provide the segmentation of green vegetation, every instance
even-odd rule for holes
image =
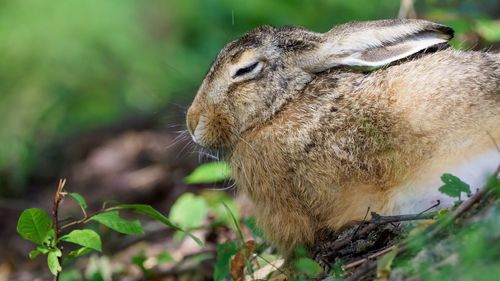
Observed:
[[[120,218],[119,211],[126,210],[130,210],[138,214],[143,215],[160,222],[169,227],[177,231],[187,234],[201,246],[202,242],[198,238],[187,232],[149,205],[141,204],[117,204],[111,207],[104,206],[100,209],[92,213],[87,213],[87,205],[84,197],[76,193],[67,193],[63,191],[65,181],[60,181],[58,189],[52,207],[52,218],[43,210],[39,208],[32,208],[24,210],[20,215],[17,226],[17,231],[21,237],[36,244],[36,249],[29,253],[29,258],[32,259],[42,255],[47,255],[47,264],[50,271],[53,275],[58,277],[62,270],[61,261],[64,258],[77,258],[86,254],[92,251],[102,252],[102,244],[100,235],[95,231],[91,229],[75,229],[66,234],[62,235],[64,230],[78,226],[84,225],[92,221],[97,222],[119,233],[131,235],[136,235],[145,233],[139,220],[127,220]],[[61,201],[67,195],[74,199],[80,207],[83,214],[83,218],[71,221],[64,224],[60,223],[58,213]],[[76,244],[79,248],[63,255],[61,242],[66,242]],[[189,222],[193,218],[183,218],[179,222]]]
[[[48,207],[53,202],[36,202],[26,190],[35,180],[36,194],[46,182],[38,183],[34,174],[43,172],[44,160],[65,149],[61,144],[92,130],[120,123],[129,126],[128,119],[139,116],[160,120],[166,115],[174,115],[182,124],[183,112],[172,109],[189,103],[212,61],[222,46],[258,25],[302,25],[314,31],[327,31],[334,25],[354,20],[366,20],[397,17],[401,0],[364,1],[340,0],[257,0],[249,1],[227,0],[148,1],[130,0],[80,0],[25,1],[7,0],[0,2],[0,117],[3,121],[0,127],[0,199],[13,197]],[[176,244],[189,241],[202,250],[196,231],[211,232],[214,254],[201,251],[183,259],[195,267],[210,259],[214,271],[209,273],[216,281],[259,273],[261,269],[272,264],[269,273],[280,274],[273,266],[282,259],[277,250],[270,246],[252,217],[245,216],[231,196],[223,191],[192,189],[176,198],[167,217],[148,204],[106,204],[91,213],[92,203],[87,201],[94,190],[84,194],[63,191],[61,187],[57,194],[73,202],[82,215],[80,219],[58,222],[54,216],[39,208],[15,206],[16,213],[20,209],[16,232],[24,239],[33,243],[36,247],[26,256],[37,261],[43,256],[50,272],[63,281],[78,280],[111,280],[122,273],[111,267],[111,256],[106,251],[109,230],[142,238],[149,231],[138,219],[126,219],[132,214],[144,216],[173,230]],[[417,276],[425,280],[494,280],[499,274],[500,205],[498,201],[499,181],[493,179],[490,185],[494,192],[480,204],[484,208],[450,223],[450,217],[454,209],[441,212],[434,220],[434,227],[442,226],[443,230],[431,239],[424,237],[426,226],[418,225],[407,235],[411,250],[401,255],[396,249],[378,258],[377,272],[381,277],[396,273],[405,276]],[[456,31],[455,47],[482,49],[500,41],[500,5],[497,0],[421,0],[416,3],[417,16],[452,26]],[[229,180],[229,166],[225,163],[210,163],[201,165],[182,181],[185,171],[168,170],[179,178],[179,182],[196,186]],[[147,279],[155,277],[155,268],[180,261],[166,248],[153,255],[141,250],[129,259]],[[444,174],[441,192],[457,199],[456,209],[471,193],[470,186],[452,175]],[[298,249],[292,266],[302,280],[318,276],[321,268],[304,250]],[[345,278],[344,262],[337,262],[331,270],[333,278]],[[75,267],[77,259],[87,259],[84,272]],[[160,121],[162,130],[173,124]],[[442,262],[449,256],[453,257],[452,263]],[[49,173],[52,181],[58,176]],[[109,198],[99,198],[100,203]]]

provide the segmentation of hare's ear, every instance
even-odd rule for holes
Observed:
[[[446,44],[453,36],[453,30],[446,26],[422,20],[383,20],[368,22],[356,22],[338,26],[323,34],[322,42],[313,50],[299,54],[299,63],[306,71],[319,72],[337,66],[348,66],[379,67],[407,57],[420,51],[442,44]]]

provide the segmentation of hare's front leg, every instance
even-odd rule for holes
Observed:
[[[308,247],[314,243],[315,235],[315,228],[314,224],[309,217],[304,211],[291,205],[285,206],[275,202],[268,202],[267,206],[261,206],[264,204],[256,204],[256,213],[257,223],[263,230],[269,240],[280,248],[286,256],[291,255],[296,247],[303,246]]]

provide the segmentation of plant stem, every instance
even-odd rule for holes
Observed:
[[[84,224],[90,221],[92,217],[102,213],[108,212],[116,210],[120,210],[120,208],[118,207],[109,207],[107,208],[101,209],[97,211],[87,215],[87,214],[81,219],[74,221],[68,223],[64,225],[59,228],[61,230],[63,230],[76,225],[83,224]]]
[[[60,179],[59,182],[55,196],[53,201],[52,210],[52,214],[54,233],[55,244],[58,249],[58,241],[60,232],[58,215],[58,211],[60,203],[63,197],[63,189],[66,182],[66,180],[64,179]],[[54,277],[54,281],[58,281],[59,279],[59,273],[58,271]],[[58,257],[59,263],[61,266],[62,262],[62,256]]]

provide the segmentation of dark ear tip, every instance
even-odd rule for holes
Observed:
[[[444,34],[448,35],[450,39],[454,37],[454,29],[448,26],[439,24],[436,24],[435,29],[437,31]]]

